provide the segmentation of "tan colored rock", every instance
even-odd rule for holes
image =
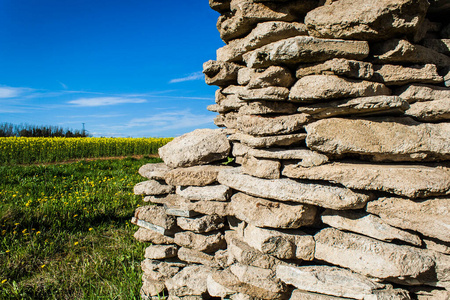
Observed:
[[[174,245],[152,245],[146,248],[144,257],[148,259],[163,259],[175,257],[177,256],[177,247]]]
[[[160,181],[156,180],[146,180],[148,181],[141,182],[135,185],[134,188],[134,194],[137,195],[162,195],[171,193],[174,189],[174,186],[168,185]]]
[[[410,105],[410,109],[406,110],[405,115],[410,116],[418,120],[423,121],[429,121],[433,122],[438,121],[450,120],[450,99],[441,99],[443,100],[438,100],[423,102],[416,102]]]
[[[166,281],[166,285],[170,295],[181,297],[182,296],[200,296],[205,295],[207,291],[206,282],[206,278],[213,270],[209,267],[196,265],[192,265],[186,267],[180,272],[170,279]]]
[[[238,141],[243,144],[255,148],[265,148],[273,146],[288,146],[296,144],[302,142],[306,137],[306,133],[301,133],[285,135],[277,135],[273,136],[257,137],[250,135],[238,132],[233,134],[228,137],[230,141]]]
[[[411,198],[426,197],[450,194],[450,170],[445,167],[435,167],[420,165],[382,165],[351,162],[345,163],[334,162],[334,163],[313,167],[306,168],[295,164],[285,164],[282,174],[288,177],[293,178],[313,180],[326,180],[334,183],[338,183],[353,189],[383,191]]]
[[[180,196],[173,194],[158,200],[162,203],[164,203],[164,207],[166,211],[171,210],[175,210],[184,211],[184,217],[190,218],[194,217],[199,214],[208,215],[217,215],[221,217],[227,216],[227,210],[228,202],[218,201],[200,201],[194,202]]]
[[[188,248],[207,253],[213,253],[220,249],[226,248],[226,243],[223,234],[219,232],[213,232],[206,234],[198,234],[188,231],[180,232],[175,234],[174,240],[176,244],[182,247]]]
[[[135,232],[134,236],[138,241],[143,242],[150,242],[153,244],[173,244],[174,242],[173,238],[168,236],[166,236],[155,231],[147,229],[141,227]]]
[[[262,159],[247,155],[243,157],[242,166],[242,173],[246,174],[261,178],[271,179],[275,179],[280,178],[280,172],[281,164],[279,161],[267,159]]]
[[[233,63],[219,61],[209,60],[203,64],[203,72],[205,75],[205,82],[209,85],[225,86],[237,83],[237,78],[238,70],[243,67]]]
[[[209,4],[212,9],[218,11],[219,13],[223,13],[230,10],[230,4],[231,0],[209,0]]]
[[[411,103],[415,102],[441,100],[447,99],[446,100],[450,101],[450,90],[449,88],[427,85],[414,84],[401,88],[395,92],[403,99]]]
[[[295,289],[292,293],[290,298],[288,299],[291,300],[345,300],[349,298],[345,298],[330,296],[328,295],[315,293],[303,291],[298,289]]]
[[[314,223],[317,211],[315,207],[307,205],[294,205],[271,201],[264,199],[255,197],[241,193],[237,193],[232,197],[229,210],[230,214],[241,220],[259,227],[282,228],[296,229],[302,226],[307,226]],[[250,177],[248,175],[243,176]]]
[[[158,226],[160,226],[168,230],[172,230],[176,228],[176,218],[172,216],[167,215],[164,208],[160,206],[150,205],[138,207],[135,211],[134,217],[138,219],[146,221]]]
[[[431,64],[420,65],[416,65],[408,67],[397,65],[383,64],[385,65],[374,65],[374,75],[372,79],[383,83],[387,85],[402,85],[415,82],[424,83],[438,83],[443,82],[443,78],[437,73],[437,69],[435,65]]]
[[[189,205],[189,208],[194,211],[202,214],[209,215],[217,215],[221,217],[224,217],[230,214],[228,212],[228,207],[229,203],[228,202],[216,201],[197,201],[199,202],[194,202]]]
[[[306,25],[301,23],[291,22],[272,21],[268,22],[258,23],[256,27],[250,32],[250,34],[243,38],[230,41],[227,45],[217,50],[217,59],[220,61],[238,61],[242,59],[242,55],[247,52],[258,48],[273,42],[300,35],[307,35]]]
[[[171,170],[166,164],[162,163],[148,163],[150,164],[146,164],[139,168],[138,172],[140,175],[149,179],[160,180],[164,180],[164,176],[167,172]]]
[[[218,115],[214,120],[214,124],[219,127],[225,127],[229,129],[236,129],[237,127],[237,119],[240,115],[235,112],[229,112],[229,113]]]
[[[237,110],[241,107],[246,104],[246,101],[245,101],[241,99],[235,94],[223,95],[225,94],[217,93],[221,96],[217,97],[216,98],[216,103],[222,107],[225,111]]]
[[[172,260],[168,259],[167,261],[161,261],[149,259],[146,259],[141,262],[141,268],[144,273],[149,279],[157,281],[164,281],[172,277],[182,269],[187,265],[182,262],[176,260]]]
[[[296,77],[300,79],[300,78],[311,75],[336,75],[353,78],[360,79],[370,79],[373,75],[373,68],[371,63],[359,61],[340,58],[333,58],[335,59],[328,60],[322,63],[314,64],[303,64],[298,67],[296,73]]]
[[[144,295],[144,297],[150,297],[157,296],[165,291],[165,285],[164,281],[156,281],[149,278],[148,277],[145,273],[142,277],[143,281],[143,284],[140,291],[141,295]]]
[[[223,299],[235,293],[236,292],[229,289],[217,282],[213,279],[212,274],[210,274],[207,278],[207,284],[208,294],[213,297],[219,297]]]
[[[438,252],[448,255],[450,255],[450,242],[445,242],[434,239],[428,238],[424,237],[426,238],[423,238],[423,241],[427,249]]]
[[[450,39],[426,39],[423,41],[423,45],[428,48],[432,49],[437,52],[442,53],[446,55],[450,55]]]
[[[239,168],[236,168],[220,172],[218,178],[219,182],[230,187],[253,196],[258,197],[283,201],[295,202],[320,206],[325,208],[329,208],[338,210],[345,209],[356,209],[364,207],[366,203],[370,198],[368,195],[354,192],[348,189],[330,185],[302,182],[296,181],[289,179],[275,179],[271,180],[261,179],[246,175],[240,173]]]
[[[296,82],[290,91],[289,98],[290,101],[308,102],[321,101],[331,99],[336,99],[350,97],[365,97],[381,95],[390,95],[391,90],[381,83],[342,78],[334,75],[311,75],[303,77]]]
[[[353,39],[360,40],[377,40],[388,39],[400,35],[413,35],[423,21],[429,5],[428,1],[422,0],[418,1],[402,0],[393,2],[388,0],[375,1],[369,3],[364,0],[342,0],[334,2],[330,5],[321,6],[311,11],[306,15],[305,20],[309,34],[316,37],[325,38]]]
[[[295,114],[291,115],[286,115],[271,117],[273,116],[262,117],[264,116],[248,115],[239,115],[237,119],[237,123],[236,125],[239,130],[244,133],[256,136],[264,136],[280,134],[288,134],[296,132],[303,128],[308,121],[308,115],[304,114]]]
[[[201,166],[196,166],[185,168],[178,168],[168,172],[165,176],[165,179],[168,184],[175,186],[205,186],[217,182],[217,176],[220,170],[227,168],[226,166],[208,165],[203,165]]]
[[[131,219],[131,223],[136,225],[142,228],[157,232],[163,235],[172,235],[177,231],[177,227],[173,230],[169,230],[163,227],[156,225],[153,224],[143,220],[134,217]]]
[[[298,36],[272,43],[247,53],[243,55],[243,59],[249,68],[260,68],[267,67],[271,65],[295,65],[299,63],[309,63],[320,62],[335,58],[343,58],[361,60],[368,56],[369,52],[369,47],[367,42],[363,41],[349,41],[329,39],[319,39],[307,36]]]
[[[370,158],[377,161],[414,161],[445,160],[450,158],[450,123],[442,123],[434,124],[417,122],[410,118],[356,119],[346,119],[332,118],[317,121],[306,126],[307,136],[306,143],[310,149],[333,155],[356,154]]]
[[[415,291],[414,295],[415,294],[417,298],[417,300],[449,300],[450,298],[450,291],[441,290],[435,289],[431,289],[427,288],[427,289],[422,288],[421,290]]]
[[[201,164],[205,164],[226,158],[230,150],[230,146],[225,134],[223,134],[220,130],[206,129],[198,129],[176,138],[164,146],[158,149],[159,155],[168,166],[174,168],[191,166]]]
[[[279,101],[269,101],[261,100],[259,101],[255,101],[249,102],[239,108],[239,114],[244,115],[254,115],[275,114],[292,114],[297,112],[297,106],[292,103],[288,103]]]
[[[397,198],[381,198],[367,204],[367,212],[378,215],[381,219],[392,226],[419,232],[426,236],[438,239],[445,242],[450,242],[450,231],[448,230],[450,226],[450,198],[441,198],[431,199],[420,202],[415,202],[407,199]]]
[[[283,101],[287,99],[289,95],[289,89],[282,87],[271,86],[269,87],[257,88],[253,89],[243,88],[245,89],[240,89],[238,93],[238,97],[243,100],[258,100],[279,101]]]
[[[216,215],[207,215],[194,218],[185,218],[181,217],[177,218],[177,222],[178,226],[184,230],[190,231],[198,233],[204,233],[220,229],[224,227],[224,219]]]
[[[316,242],[315,255],[316,259],[323,260],[332,264],[347,268],[363,275],[384,279],[391,279],[396,278],[399,280],[415,279],[428,271],[434,267],[434,263],[431,257],[418,248],[407,246],[401,246],[390,243],[383,242],[367,237],[350,233],[343,232],[332,228],[327,228],[322,230],[314,236]]]
[[[408,102],[397,96],[374,96],[370,97],[365,97],[353,98],[322,103],[316,103],[305,106],[301,106],[298,108],[298,112],[310,114],[314,119],[320,119],[338,116],[345,116],[347,115],[351,116],[359,114],[369,115],[390,114],[397,114],[402,113],[409,108]]]
[[[391,39],[393,40],[388,40],[375,45],[370,49],[374,51],[374,62],[383,64],[388,63],[398,63],[421,64],[434,64],[441,68],[450,65],[450,57],[423,46],[412,44],[406,40],[398,39]]]
[[[435,272],[432,277],[431,280],[426,283],[428,285],[440,287],[444,288],[448,291],[450,291],[450,255],[446,255],[441,253],[427,250],[426,253],[432,257],[435,264],[434,270]]]
[[[210,185],[201,187],[191,186],[184,186],[186,187],[178,186],[175,192],[179,195],[189,200],[202,201],[227,201],[232,194],[232,190],[228,187],[221,185]]]
[[[272,86],[277,86],[289,88],[293,85],[295,81],[291,73],[287,68],[279,66],[271,66],[260,73],[255,73],[251,78],[247,86],[247,88],[251,89],[255,89],[267,87]]]

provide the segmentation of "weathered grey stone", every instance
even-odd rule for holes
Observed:
[[[227,288],[214,280],[212,274],[210,274],[207,278],[207,286],[208,294],[213,297],[218,297],[222,298],[222,299],[235,293],[235,291],[233,291]]]
[[[307,25],[309,34],[321,38],[335,38],[365,40],[377,40],[386,39],[400,35],[413,35],[424,19],[429,5],[428,1],[422,0],[417,1],[407,0],[402,0],[393,2],[388,0],[377,1],[368,3],[366,0],[341,0],[334,2],[330,5],[321,6],[309,12],[305,18],[305,24]]]
[[[217,59],[220,61],[238,61],[242,59],[242,55],[247,52],[258,48],[273,42],[300,35],[307,35],[306,25],[301,23],[273,21],[271,22],[265,22],[257,24],[256,28],[252,30],[250,34],[243,38],[230,41],[227,45],[217,50]]]
[[[211,268],[204,266],[193,265],[185,268],[180,272],[170,279],[166,281],[166,285],[168,289],[170,294],[176,296],[201,296],[207,293],[206,280],[207,276],[212,272]]]
[[[283,87],[272,86],[268,87],[250,89],[246,88],[242,89],[238,92],[238,97],[243,100],[258,100],[279,101],[283,101],[287,99],[289,95],[289,89]]]
[[[450,65],[450,57],[425,47],[418,45],[414,45],[403,39],[392,39],[375,45],[370,49],[374,51],[373,60],[377,63],[403,63],[426,64],[434,64],[441,68]]]
[[[426,238],[423,238],[423,241],[427,249],[442,253],[448,255],[450,255],[450,242],[445,242],[434,239],[428,238],[424,237]]]
[[[160,226],[168,230],[172,230],[176,228],[176,218],[172,216],[167,215],[164,208],[160,206],[150,205],[138,207],[135,211],[134,217],[141,220],[151,223],[155,225]]]
[[[255,101],[249,102],[239,108],[239,114],[246,115],[253,115],[274,114],[292,114],[297,112],[297,106],[292,103],[281,102],[275,101],[269,101],[261,100],[259,101]]]
[[[183,247],[178,250],[178,258],[189,263],[199,264],[214,268],[218,268],[219,266],[216,262],[214,256],[205,253],[195,249],[191,249]]]
[[[415,82],[426,83],[438,83],[443,82],[443,78],[437,73],[437,69],[434,64],[416,65],[408,67],[397,65],[383,64],[385,65],[374,65],[374,74],[372,80],[378,81],[383,83],[387,85],[402,85]]]
[[[239,167],[234,169],[220,172],[218,178],[219,182],[232,188],[254,196],[282,201],[289,201],[320,206],[326,208],[330,208],[338,210],[345,209],[356,209],[364,207],[366,203],[370,198],[368,195],[354,192],[346,188],[323,184],[319,184],[296,181],[288,179],[279,179],[269,180],[261,179],[246,175],[240,173]]]
[[[428,285],[446,288],[445,289],[450,292],[450,255],[445,255],[441,253],[433,251],[427,250],[426,249],[426,253],[432,257],[435,264],[433,277],[425,284]]]
[[[298,228],[302,226],[310,225],[314,223],[317,211],[315,207],[307,205],[294,205],[271,201],[265,199],[253,197],[242,193],[236,193],[231,199],[230,209],[230,214],[238,218],[239,219],[256,226],[275,228]],[[261,184],[258,188],[264,188]],[[244,176],[251,177],[247,175],[241,175]]]
[[[137,195],[159,195],[168,194],[174,191],[174,186],[168,185],[160,181],[154,180],[146,180],[148,181],[141,182],[135,185],[134,188],[134,194]]]
[[[198,233],[204,233],[216,230],[223,228],[224,224],[224,219],[216,215],[206,215],[201,217],[193,218],[185,218],[181,217],[177,218],[177,222],[178,226],[184,230],[192,231]]]
[[[237,119],[237,128],[244,133],[257,136],[263,136],[279,134],[286,134],[293,133],[303,128],[308,121],[308,115],[304,114],[295,114],[291,115],[286,115],[271,117],[267,117],[252,115],[239,115]]]
[[[261,178],[271,179],[275,179],[280,178],[280,172],[281,164],[279,161],[267,159],[262,159],[247,155],[244,155],[242,163],[242,173],[246,174]]]
[[[421,290],[415,290],[414,293],[417,298],[417,300],[449,300],[450,298],[450,291],[441,290],[435,289],[428,289],[421,288]]]
[[[198,187],[194,186],[178,186],[176,190],[177,194],[189,200],[204,201],[227,201],[231,195],[232,191],[229,187],[222,185],[209,185],[207,186]]]
[[[338,116],[354,115],[358,114],[371,115],[385,114],[402,113],[409,108],[408,102],[397,96],[383,96],[362,97],[340,100],[322,103],[309,104],[308,106],[301,106],[298,108],[298,112],[310,114],[314,119],[320,119]]]
[[[315,167],[305,168],[296,164],[285,164],[282,174],[288,177],[293,178],[315,180],[325,180],[341,184],[349,188],[364,190],[374,190],[387,192],[412,198],[425,197],[450,194],[450,170],[445,167],[434,167],[422,165],[381,165],[352,162],[339,163],[338,161],[333,163]]]
[[[177,261],[170,261],[169,259],[165,261],[161,261],[149,259],[146,259],[141,262],[141,268],[144,273],[149,279],[157,281],[164,281],[172,277],[182,269],[187,265],[183,262]]]
[[[237,83],[237,76],[238,70],[243,67],[236,64],[228,62],[209,60],[203,64],[203,72],[205,75],[205,82],[209,85],[224,86]]]
[[[426,85],[414,84],[405,87],[395,91],[401,98],[406,100],[411,103],[414,102],[426,101],[441,100],[445,99],[450,101],[450,90],[449,88],[434,86]]]
[[[349,298],[344,298],[315,293],[303,291],[298,289],[297,289],[293,291],[289,300],[345,300]]]
[[[381,198],[367,204],[367,212],[378,215],[382,220],[391,225],[397,227],[416,231],[421,233],[426,236],[438,239],[446,242],[450,242],[450,231],[448,230],[450,226],[450,198],[441,198],[431,199],[420,202],[415,202],[407,199],[397,198]]]
[[[198,186],[202,187],[216,182],[218,172],[223,169],[228,168],[227,166],[207,165],[202,165],[200,166],[196,166],[185,168],[178,168],[168,172],[165,176],[165,179],[168,184],[175,186]]]
[[[159,155],[168,166],[173,168],[193,166],[199,164],[205,164],[225,158],[226,158],[230,150],[230,146],[225,134],[223,134],[220,130],[206,129],[198,129],[176,138],[164,146],[158,149]]]
[[[426,39],[423,41],[423,45],[428,48],[432,49],[437,52],[442,53],[446,55],[450,55],[450,39]]]
[[[200,251],[207,253],[212,253],[220,249],[226,248],[226,243],[222,233],[218,232],[212,232],[205,234],[198,234],[188,231],[180,232],[175,234],[174,240],[176,244],[183,247]]]
[[[149,179],[160,180],[164,180],[164,176],[167,172],[171,170],[166,164],[162,163],[148,163],[150,164],[146,164],[139,168],[138,172],[140,175]]]
[[[155,231],[140,227],[135,233],[134,236],[138,241],[143,242],[150,242],[153,244],[173,244],[174,242],[173,238],[168,236],[166,236]]]
[[[234,294],[230,296],[230,300],[257,300],[257,298],[251,296],[243,293],[238,293]]]
[[[235,112],[230,112],[228,113],[219,115],[215,118],[214,119],[214,124],[219,127],[225,127],[229,129],[237,129],[237,119],[239,115]]]
[[[381,290],[375,290],[373,294],[364,297],[364,300],[411,300],[410,294],[409,291],[402,289],[397,288],[397,289],[391,288],[393,287],[388,287],[388,288]]]
[[[175,257],[177,256],[177,246],[173,245],[152,245],[146,248],[144,257],[148,259],[163,259]]]
[[[245,86],[229,85],[221,90],[221,93],[225,95],[236,95],[247,89]]]
[[[156,225],[150,223],[146,221],[138,219],[134,217],[131,219],[131,223],[136,225],[142,228],[148,229],[149,230],[154,231],[163,235],[171,235],[177,230],[167,230],[166,228]]]
[[[197,201],[199,202],[194,202],[189,205],[189,208],[194,211],[205,215],[217,215],[221,217],[224,217],[228,215],[228,207],[229,203],[228,202],[216,201]]]
[[[237,110],[244,105],[245,105],[246,101],[242,100],[235,94],[233,94],[225,95],[219,92],[218,91],[219,96],[216,96],[216,103],[226,111]]]
[[[327,209],[321,216],[322,222],[336,229],[354,232],[380,240],[386,241],[399,240],[418,246],[422,244],[421,240],[418,236],[391,226],[387,224],[380,218],[374,215],[364,213],[355,211],[335,211]]]
[[[375,282],[366,277],[348,270],[335,267],[325,266],[312,266],[298,267],[281,265],[276,268],[276,276],[287,284],[290,284],[301,290],[342,297],[357,299],[364,299],[365,296],[372,294],[373,291],[377,289],[383,288],[383,285]]]
[[[240,69],[238,73],[238,84],[241,85],[247,85],[253,77],[260,73],[264,71],[264,69],[256,69],[244,67]]]
[[[450,158],[450,123],[440,123],[436,124],[424,123],[419,123],[410,118],[360,119],[347,119],[331,118],[317,121],[306,126],[307,136],[306,142],[309,148],[328,154],[340,155],[349,154],[358,154],[379,161],[412,161],[435,160],[445,160]]]
[[[153,280],[147,276],[145,273],[142,277],[143,283],[140,292],[147,297],[157,296],[160,294],[162,294],[165,289],[165,285],[164,281],[159,281]]]
[[[361,79],[370,79],[373,75],[373,68],[371,63],[340,58],[333,58],[335,59],[328,60],[323,63],[301,65],[297,68],[296,75],[297,78],[301,78],[310,75],[338,75],[346,77]]]
[[[307,63],[320,62],[335,58],[343,58],[361,60],[368,56],[369,52],[369,47],[367,42],[363,41],[349,41],[329,39],[322,39],[306,36],[298,36],[272,43],[247,53],[243,55],[243,59],[246,63],[247,67],[256,68],[260,68],[267,67],[271,65],[294,65],[300,63]]]
[[[303,77],[296,82],[290,91],[289,98],[290,101],[301,101],[310,102],[321,101],[329,99],[336,99],[350,97],[365,97],[381,95],[389,95],[391,92],[389,88],[382,84],[373,82],[342,78],[335,75],[312,75]]]
[[[280,135],[261,137],[257,137],[250,135],[242,133],[236,133],[229,136],[229,140],[234,141],[240,141],[241,143],[250,147],[259,148],[265,148],[273,146],[288,146],[296,144],[302,142],[306,137],[306,133],[301,133],[285,135]]]
[[[293,85],[295,81],[291,73],[287,68],[279,66],[270,66],[262,72],[255,73],[251,78],[247,86],[247,88],[251,89],[255,89],[273,86],[277,86],[289,88]]]
[[[441,121],[450,119],[450,103],[449,99],[442,99],[438,100],[423,102],[416,102],[411,104],[409,109],[405,113],[405,114],[421,121]]]
[[[230,4],[231,0],[209,0],[209,4],[211,8],[219,12],[219,13],[223,13],[230,10]]]
[[[327,228],[322,230],[314,236],[316,242],[315,257],[317,259],[326,261],[332,264],[348,268],[363,275],[384,279],[393,280],[391,279],[405,280],[409,278],[416,278],[425,273],[434,267],[434,263],[431,257],[419,249],[408,246],[401,246],[390,243],[383,242],[367,237],[350,233],[343,232],[332,228]]]
[[[246,243],[250,246],[262,252],[276,257],[280,259],[298,259],[310,261],[314,258],[315,241],[313,237],[301,231],[297,230],[284,231],[260,228],[249,224],[245,227],[243,236]]]

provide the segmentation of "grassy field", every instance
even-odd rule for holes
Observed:
[[[143,159],[103,160],[42,166],[0,166],[0,299],[139,299],[139,290],[141,283],[140,262],[143,258],[145,244],[136,242],[133,237],[136,227],[129,223],[135,208],[142,203],[142,198],[132,194],[132,187],[143,179],[136,171],[145,163],[161,161],[157,159],[148,157]]]

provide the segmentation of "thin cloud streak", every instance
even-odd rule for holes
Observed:
[[[148,101],[145,99],[137,98],[115,97],[95,97],[93,98],[80,98],[75,100],[69,101],[67,102],[70,104],[81,107],[88,107],[107,106],[123,104],[140,103],[144,103]]]
[[[198,72],[192,73],[185,77],[180,78],[176,78],[169,81],[169,83],[176,83],[188,81],[199,80],[204,78],[204,76],[202,72],[200,71]]]
[[[32,89],[26,88],[22,88],[6,87],[8,86],[1,87],[0,85],[0,98],[3,99],[16,98],[27,92],[32,91]]]

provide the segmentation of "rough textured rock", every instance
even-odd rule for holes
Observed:
[[[315,119],[320,119],[338,116],[350,116],[358,114],[370,115],[391,114],[397,114],[402,113],[409,108],[408,102],[397,96],[374,96],[370,97],[363,97],[340,100],[323,103],[316,103],[305,106],[301,106],[298,108],[298,112],[310,114]]]
[[[178,168],[168,172],[165,176],[165,179],[168,184],[175,186],[206,186],[212,184],[216,182],[218,173],[223,169],[227,168],[226,166],[206,165],[196,166],[185,168]]]
[[[180,272],[170,279],[166,281],[166,285],[168,290],[171,295],[178,296],[194,296],[196,295],[201,296],[207,293],[206,280],[207,276],[212,272],[212,269],[204,266],[193,265],[186,267]]]
[[[315,37],[366,40],[375,40],[386,39],[401,35],[412,35],[417,29],[424,19],[429,5],[428,1],[422,0],[417,1],[407,0],[394,1],[385,0],[368,2],[365,0],[341,0],[334,2],[330,5],[321,6],[309,12],[305,18],[305,22],[308,28],[308,32]]]
[[[303,77],[296,82],[290,91],[289,98],[290,101],[311,102],[350,97],[365,97],[381,95],[390,95],[391,90],[381,83],[342,78],[334,75],[311,75]]]
[[[450,242],[445,242],[434,239],[424,237],[423,240],[424,243],[427,249],[442,253],[448,255],[450,255]]]
[[[440,100],[431,101],[423,102],[418,102],[411,104],[409,109],[405,113],[405,114],[414,118],[421,121],[441,121],[450,119],[450,101],[447,99]]]
[[[292,293],[290,298],[288,299],[291,300],[344,300],[349,298],[344,298],[315,293],[304,291],[297,289],[295,289]]]
[[[219,13],[223,13],[230,10],[230,4],[231,0],[209,0],[209,4],[211,8],[219,12]]]
[[[191,203],[189,206],[190,209],[196,212],[207,215],[217,215],[223,217],[227,216],[228,214],[228,207],[229,203],[227,202],[215,201],[197,201],[199,202]]]
[[[415,295],[416,295],[418,300],[449,300],[450,298],[450,293],[449,291],[434,289],[421,289],[423,290],[415,291]]]
[[[224,227],[224,219],[216,215],[206,215],[201,217],[193,218],[185,218],[181,217],[177,218],[177,222],[178,226],[184,230],[186,230],[198,233],[204,233],[220,229]]]
[[[169,230],[163,227],[156,225],[150,223],[146,221],[138,219],[134,217],[131,219],[131,223],[136,225],[142,228],[157,232],[163,235],[173,235],[176,230]]]
[[[365,296],[372,294],[373,291],[377,289],[383,288],[383,285],[375,282],[366,277],[348,270],[335,267],[325,266],[318,266],[296,267],[279,265],[276,270],[276,276],[286,283],[292,285],[301,290],[342,297],[357,299],[364,299]]]
[[[160,206],[149,205],[147,206],[138,207],[135,211],[134,217],[136,218],[164,228],[168,230],[173,230],[176,226],[176,218],[172,216],[167,215],[164,208]]]
[[[246,174],[261,178],[274,179],[280,178],[280,174],[281,162],[274,160],[257,158],[252,156],[247,155],[243,157],[242,166],[242,173]]]
[[[217,282],[213,279],[212,274],[210,274],[207,278],[207,284],[208,294],[213,297],[219,297],[223,299],[235,293],[236,292],[229,289]]]
[[[345,77],[355,78],[360,79],[370,79],[374,73],[372,64],[368,62],[357,61],[353,60],[349,60],[341,58],[333,58],[335,59],[328,60],[323,63],[313,64],[307,64],[301,65],[297,68],[296,73],[296,78],[301,78],[310,75],[337,75]]]
[[[226,248],[226,243],[223,234],[219,232],[213,232],[206,234],[198,234],[188,231],[180,232],[175,234],[174,240],[177,245],[187,248],[207,253],[213,253],[218,250]]]
[[[199,164],[205,164],[226,158],[230,150],[230,145],[225,135],[220,130],[206,129],[198,129],[176,138],[158,150],[160,156],[167,165],[172,168],[193,166]]]
[[[449,291],[450,291],[450,255],[445,255],[441,253],[432,251],[425,251],[432,257],[435,264],[433,277],[425,284],[432,286],[442,287]]]
[[[209,85],[224,86],[237,83],[237,76],[238,70],[243,67],[233,63],[210,60],[203,64],[203,72],[205,75],[205,82]]]
[[[326,208],[330,208],[338,210],[345,209],[356,209],[364,207],[366,203],[370,198],[368,195],[354,192],[348,189],[330,185],[301,182],[288,179],[280,179],[268,180],[256,178],[246,175],[240,174],[238,167],[237,170],[229,170],[220,172],[218,178],[220,183],[253,196],[284,201],[296,202],[320,206]]]
[[[238,97],[243,100],[258,100],[279,101],[283,101],[287,99],[289,95],[289,89],[282,87],[268,86],[270,87],[257,88],[253,89],[243,88],[238,91]]]
[[[332,228],[323,229],[314,236],[316,242],[315,255],[316,259],[323,260],[333,264],[347,268],[361,274],[378,278],[391,280],[393,279],[404,280],[410,278],[416,278],[425,273],[434,267],[434,263],[431,257],[423,252],[419,249],[408,246],[401,246],[350,233],[346,233]]]
[[[402,98],[406,100],[411,103],[416,101],[420,102],[423,101],[446,100],[450,101],[450,90],[449,88],[427,85],[417,84],[413,84],[400,89],[395,92]]]
[[[386,65],[374,65],[374,75],[372,80],[378,81],[383,83],[387,85],[402,85],[415,82],[428,83],[438,83],[443,82],[443,78],[437,73],[437,69],[434,64],[418,65],[407,67],[396,65],[384,64]]]
[[[144,296],[144,297],[148,297],[157,296],[160,294],[162,294],[165,289],[165,285],[164,281],[157,281],[150,279],[145,273],[142,277],[143,281],[143,284],[140,291]]]
[[[178,186],[175,192],[179,195],[189,200],[204,201],[227,201],[232,194],[232,190],[228,187],[221,185],[210,185],[206,186],[199,187],[193,186],[184,186],[186,187]]]
[[[429,237],[435,238],[446,242],[450,242],[450,231],[448,230],[450,226],[450,198],[441,198],[431,199],[420,202],[415,202],[407,199],[397,198],[381,198],[377,200],[369,203],[366,210],[370,213],[378,215],[382,220],[391,225],[397,227],[417,231]]]
[[[374,190],[387,192],[411,198],[425,197],[450,194],[450,170],[445,167],[435,167],[420,165],[382,165],[353,162],[343,163],[336,162],[316,167],[305,168],[296,164],[285,164],[282,174],[288,177],[293,178],[315,180],[326,180],[334,183],[338,183],[350,188],[364,190]]]
[[[422,244],[421,240],[418,236],[391,226],[386,223],[380,218],[374,215],[353,211],[335,211],[327,209],[321,216],[322,222],[336,229],[354,232],[380,240],[386,241],[399,240],[418,246]]]
[[[166,164],[162,163],[148,163],[150,164],[146,164],[139,168],[138,173],[142,176],[149,179],[160,180],[164,180],[164,176],[167,172],[171,170]]]
[[[331,118],[317,121],[306,126],[307,136],[306,142],[309,148],[321,152],[338,155],[347,154],[357,154],[367,156],[379,161],[406,161],[429,160],[444,160],[450,158],[450,123],[431,124],[427,123],[419,123],[409,118],[391,118],[363,120],[359,119],[352,120],[346,119]]]
[[[134,186],[134,194],[137,195],[162,195],[171,193],[174,189],[174,187],[170,185],[164,184],[163,182],[155,180],[148,180],[143,182],[139,183]]]
[[[316,216],[316,211],[315,207],[307,205],[293,205],[276,202],[250,196],[243,193],[237,193],[231,198],[230,213],[239,219],[256,226],[275,228],[296,228],[313,224]]]
[[[234,141],[239,141],[243,144],[255,148],[265,148],[273,146],[287,146],[300,143],[300,142],[304,141],[306,137],[306,133],[301,133],[285,135],[277,135],[273,136],[257,137],[250,135],[242,133],[236,133],[229,136],[229,140]]]
[[[174,245],[152,245],[146,248],[144,257],[148,259],[162,259],[176,257],[177,255],[177,247]]]
[[[243,55],[243,59],[249,68],[258,68],[267,67],[271,65],[294,65],[300,63],[307,63],[322,62],[334,58],[343,58],[361,60],[368,56],[369,52],[369,47],[367,42],[363,41],[349,41],[329,39],[322,39],[306,36],[298,36],[272,43],[247,53]]]
[[[251,115],[242,115],[238,116],[237,121],[237,128],[244,133],[256,136],[263,136],[281,134],[286,134],[293,133],[302,129],[308,120],[308,115],[304,114],[295,114],[291,115],[270,117],[266,117]]]
[[[168,236],[166,236],[155,231],[143,228],[139,228],[135,233],[134,236],[138,241],[143,242],[150,242],[153,244],[173,244],[174,242],[173,238]]]
[[[450,39],[426,39],[423,41],[423,45],[428,48],[432,49],[437,52],[442,53],[446,55],[450,55]]]
[[[247,86],[247,88],[253,89],[258,88],[262,88],[272,86],[279,86],[288,88],[292,86],[295,82],[293,77],[292,77],[291,73],[287,68],[278,66],[271,66],[260,73],[255,73],[251,78]]]
[[[282,102],[274,101],[269,101],[262,100],[258,101],[253,101],[248,103],[244,105],[239,108],[239,114],[246,115],[253,115],[274,114],[291,114],[297,112],[297,106],[291,103]]]
[[[143,273],[149,277],[147,278],[157,281],[163,281],[174,276],[178,271],[186,266],[186,264],[182,262],[178,261],[172,261],[169,259],[166,261],[162,261],[146,259],[141,262],[141,266]]]

